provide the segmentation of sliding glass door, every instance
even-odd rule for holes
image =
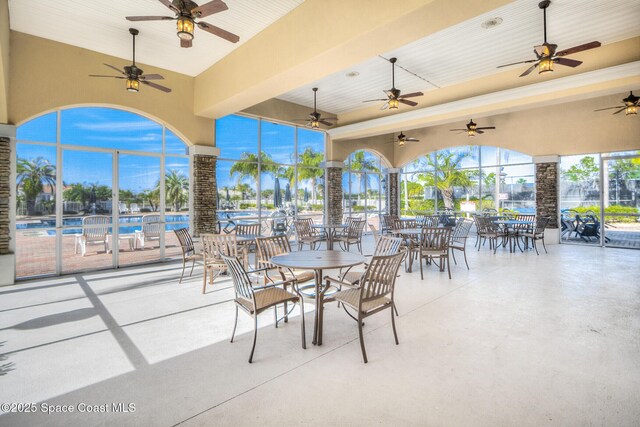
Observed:
[[[640,203],[640,155],[632,155],[628,156],[601,157],[602,184],[602,222],[605,226],[603,228],[603,242],[605,246],[634,248],[640,248],[640,217],[639,213]]]

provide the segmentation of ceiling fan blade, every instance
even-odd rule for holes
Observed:
[[[599,41],[592,41],[592,42],[566,49],[556,53],[556,56],[565,56],[579,52],[599,47],[602,45]]]
[[[121,74],[126,76],[126,73],[116,67],[109,64],[104,63],[102,64],[116,71]]]
[[[121,76],[102,75],[88,75],[91,77],[106,77],[120,79],[125,79],[125,77]]]
[[[320,123],[326,126],[332,126],[335,124],[333,123],[332,123],[322,119],[323,120],[319,120],[319,124]]]
[[[197,7],[191,10],[191,14],[200,18],[215,14],[223,11],[228,10],[228,6],[221,0],[213,0],[213,1]]]
[[[220,28],[212,25],[205,22],[198,22],[197,24],[199,28],[233,43],[239,42],[239,36],[236,35]]]
[[[502,65],[496,67],[496,68],[500,68],[515,65],[529,63],[537,62],[539,60],[537,59],[533,60],[529,60],[516,62]]]
[[[171,89],[154,83],[142,80],[141,79],[141,83],[145,84],[149,86],[167,93],[171,92]]]
[[[414,97],[421,96],[425,95],[421,92],[413,92],[415,93],[411,93],[402,95],[399,96],[399,99],[405,98],[409,98]]]
[[[172,4],[171,0],[159,0],[161,3],[173,11],[177,13],[181,12]]]
[[[417,105],[419,104],[416,102],[404,99],[398,99],[399,102],[413,107]]]
[[[579,61],[568,58],[555,58],[552,62],[562,65],[572,67],[576,67],[583,63],[581,62],[583,61]]]
[[[405,141],[410,142],[417,142],[421,141],[419,139],[411,138],[406,138]]]
[[[496,127],[495,126],[491,126],[489,127],[477,127],[476,130],[487,130],[496,129]]]
[[[479,134],[483,134],[484,132],[483,130],[477,129],[476,128],[476,133]]]
[[[157,74],[146,74],[142,76],[139,78],[146,80],[162,80],[165,78],[161,75]]]
[[[380,110],[385,110],[389,107],[389,103],[387,102],[386,102],[381,106]]]
[[[167,20],[172,20],[177,19],[173,17],[161,16],[129,16],[125,18],[130,21],[146,21]]]
[[[388,101],[388,99],[373,99],[371,100],[366,100],[362,102],[375,102]]]
[[[467,129],[450,129],[450,131],[465,131],[466,133]]]
[[[606,110],[622,108],[626,108],[626,105],[625,107],[615,106],[614,107],[610,107],[594,110],[595,111],[602,111]]]
[[[623,106],[620,110],[613,113],[614,115],[619,113],[625,110],[626,110],[626,105],[624,108]]]
[[[539,64],[540,63],[536,63],[533,65],[520,75],[519,77],[522,77],[526,76],[532,72]]]
[[[180,46],[183,48],[188,48],[192,47],[193,40],[191,38],[190,40],[180,39]]]

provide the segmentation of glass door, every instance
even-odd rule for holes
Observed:
[[[601,200],[602,224],[597,224],[602,232],[602,241],[605,246],[640,249],[640,155],[630,155],[628,156],[602,157],[601,162],[602,199]],[[599,222],[596,216],[593,221]]]
[[[61,268],[61,273],[115,267],[115,260],[110,248],[112,238],[113,212],[113,153],[107,152],[66,149],[62,151],[62,203],[57,207],[62,217],[62,225],[58,233]]]
[[[117,265],[123,266],[161,260],[163,256],[161,249],[164,241],[164,214],[161,208],[163,204],[161,200],[161,158],[156,156],[144,156],[118,153],[118,237],[114,237],[113,250],[117,249]]]

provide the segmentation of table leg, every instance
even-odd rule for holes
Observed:
[[[331,229],[327,229],[327,249],[329,250],[333,250],[333,232]]]
[[[322,308],[320,297],[321,299],[320,288],[322,277],[322,270],[314,270],[315,280],[315,305],[314,322],[313,345],[321,345],[321,327],[320,323],[322,318],[321,317],[320,311]]]

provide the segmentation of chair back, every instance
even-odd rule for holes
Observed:
[[[451,242],[454,243],[464,244],[467,238],[471,228],[473,221],[466,219],[462,219],[464,220],[458,222],[451,235]]]
[[[313,237],[313,230],[308,220],[295,220],[294,225],[296,233],[298,240],[304,238]]]
[[[374,256],[382,256],[393,255],[399,252],[403,241],[403,239],[399,237],[380,236],[375,247]]]
[[[420,225],[423,227],[437,227],[438,225],[439,220],[439,216],[435,215],[431,215],[427,216],[424,216],[424,221]]]
[[[257,250],[257,258],[258,268],[278,268],[270,262],[271,258],[277,255],[285,254],[291,252],[291,248],[290,243],[287,237],[283,235],[278,236],[260,237],[255,239]]]
[[[237,236],[233,234],[203,234],[202,238],[203,254],[205,263],[215,262],[222,263],[222,255],[236,258],[238,255]]]
[[[193,240],[189,232],[189,230],[187,227],[173,230],[178,240],[182,250],[184,256],[189,256],[195,254],[195,249]]]
[[[230,272],[234,285],[236,296],[253,302],[253,289],[251,281],[247,273],[242,264],[237,257],[224,255],[221,255],[221,259],[227,266],[229,272]]]
[[[398,219],[394,221],[394,225],[393,228],[398,230],[407,229],[412,229],[417,228],[417,223],[415,219]]]
[[[83,229],[82,233],[87,241],[104,241],[109,231],[109,226],[111,219],[109,216],[95,215],[94,216],[90,216],[82,218]]]
[[[374,238],[374,242],[377,244],[379,241],[380,236],[377,229],[376,228],[373,224],[368,224],[370,231],[371,231]]]
[[[254,224],[236,224],[236,235],[241,236],[259,236],[261,233],[261,225],[258,223]]]
[[[482,210],[482,216],[497,216],[498,212],[496,209],[490,208],[486,208]]]
[[[393,293],[397,275],[400,266],[406,254],[406,248],[401,251],[392,255],[386,255],[374,256],[359,281],[361,290],[360,297],[360,307],[367,302],[385,296],[390,296],[393,300]]]
[[[390,229],[394,228],[394,222],[399,219],[397,215],[385,214],[386,215],[382,215],[382,217],[381,228],[383,232]]]
[[[353,220],[349,225],[347,229],[347,235],[349,239],[361,239],[364,228],[366,221],[364,220]]]
[[[422,229],[420,245],[422,250],[433,251],[447,251],[451,234],[451,228],[445,227],[426,227]]]
[[[143,215],[142,220],[142,231],[146,238],[152,237],[151,238],[160,236],[161,226],[160,219],[160,215],[156,214],[151,214],[149,215]]]
[[[551,217],[537,217],[536,221],[535,222],[535,234],[543,234],[545,229],[550,221]]]

